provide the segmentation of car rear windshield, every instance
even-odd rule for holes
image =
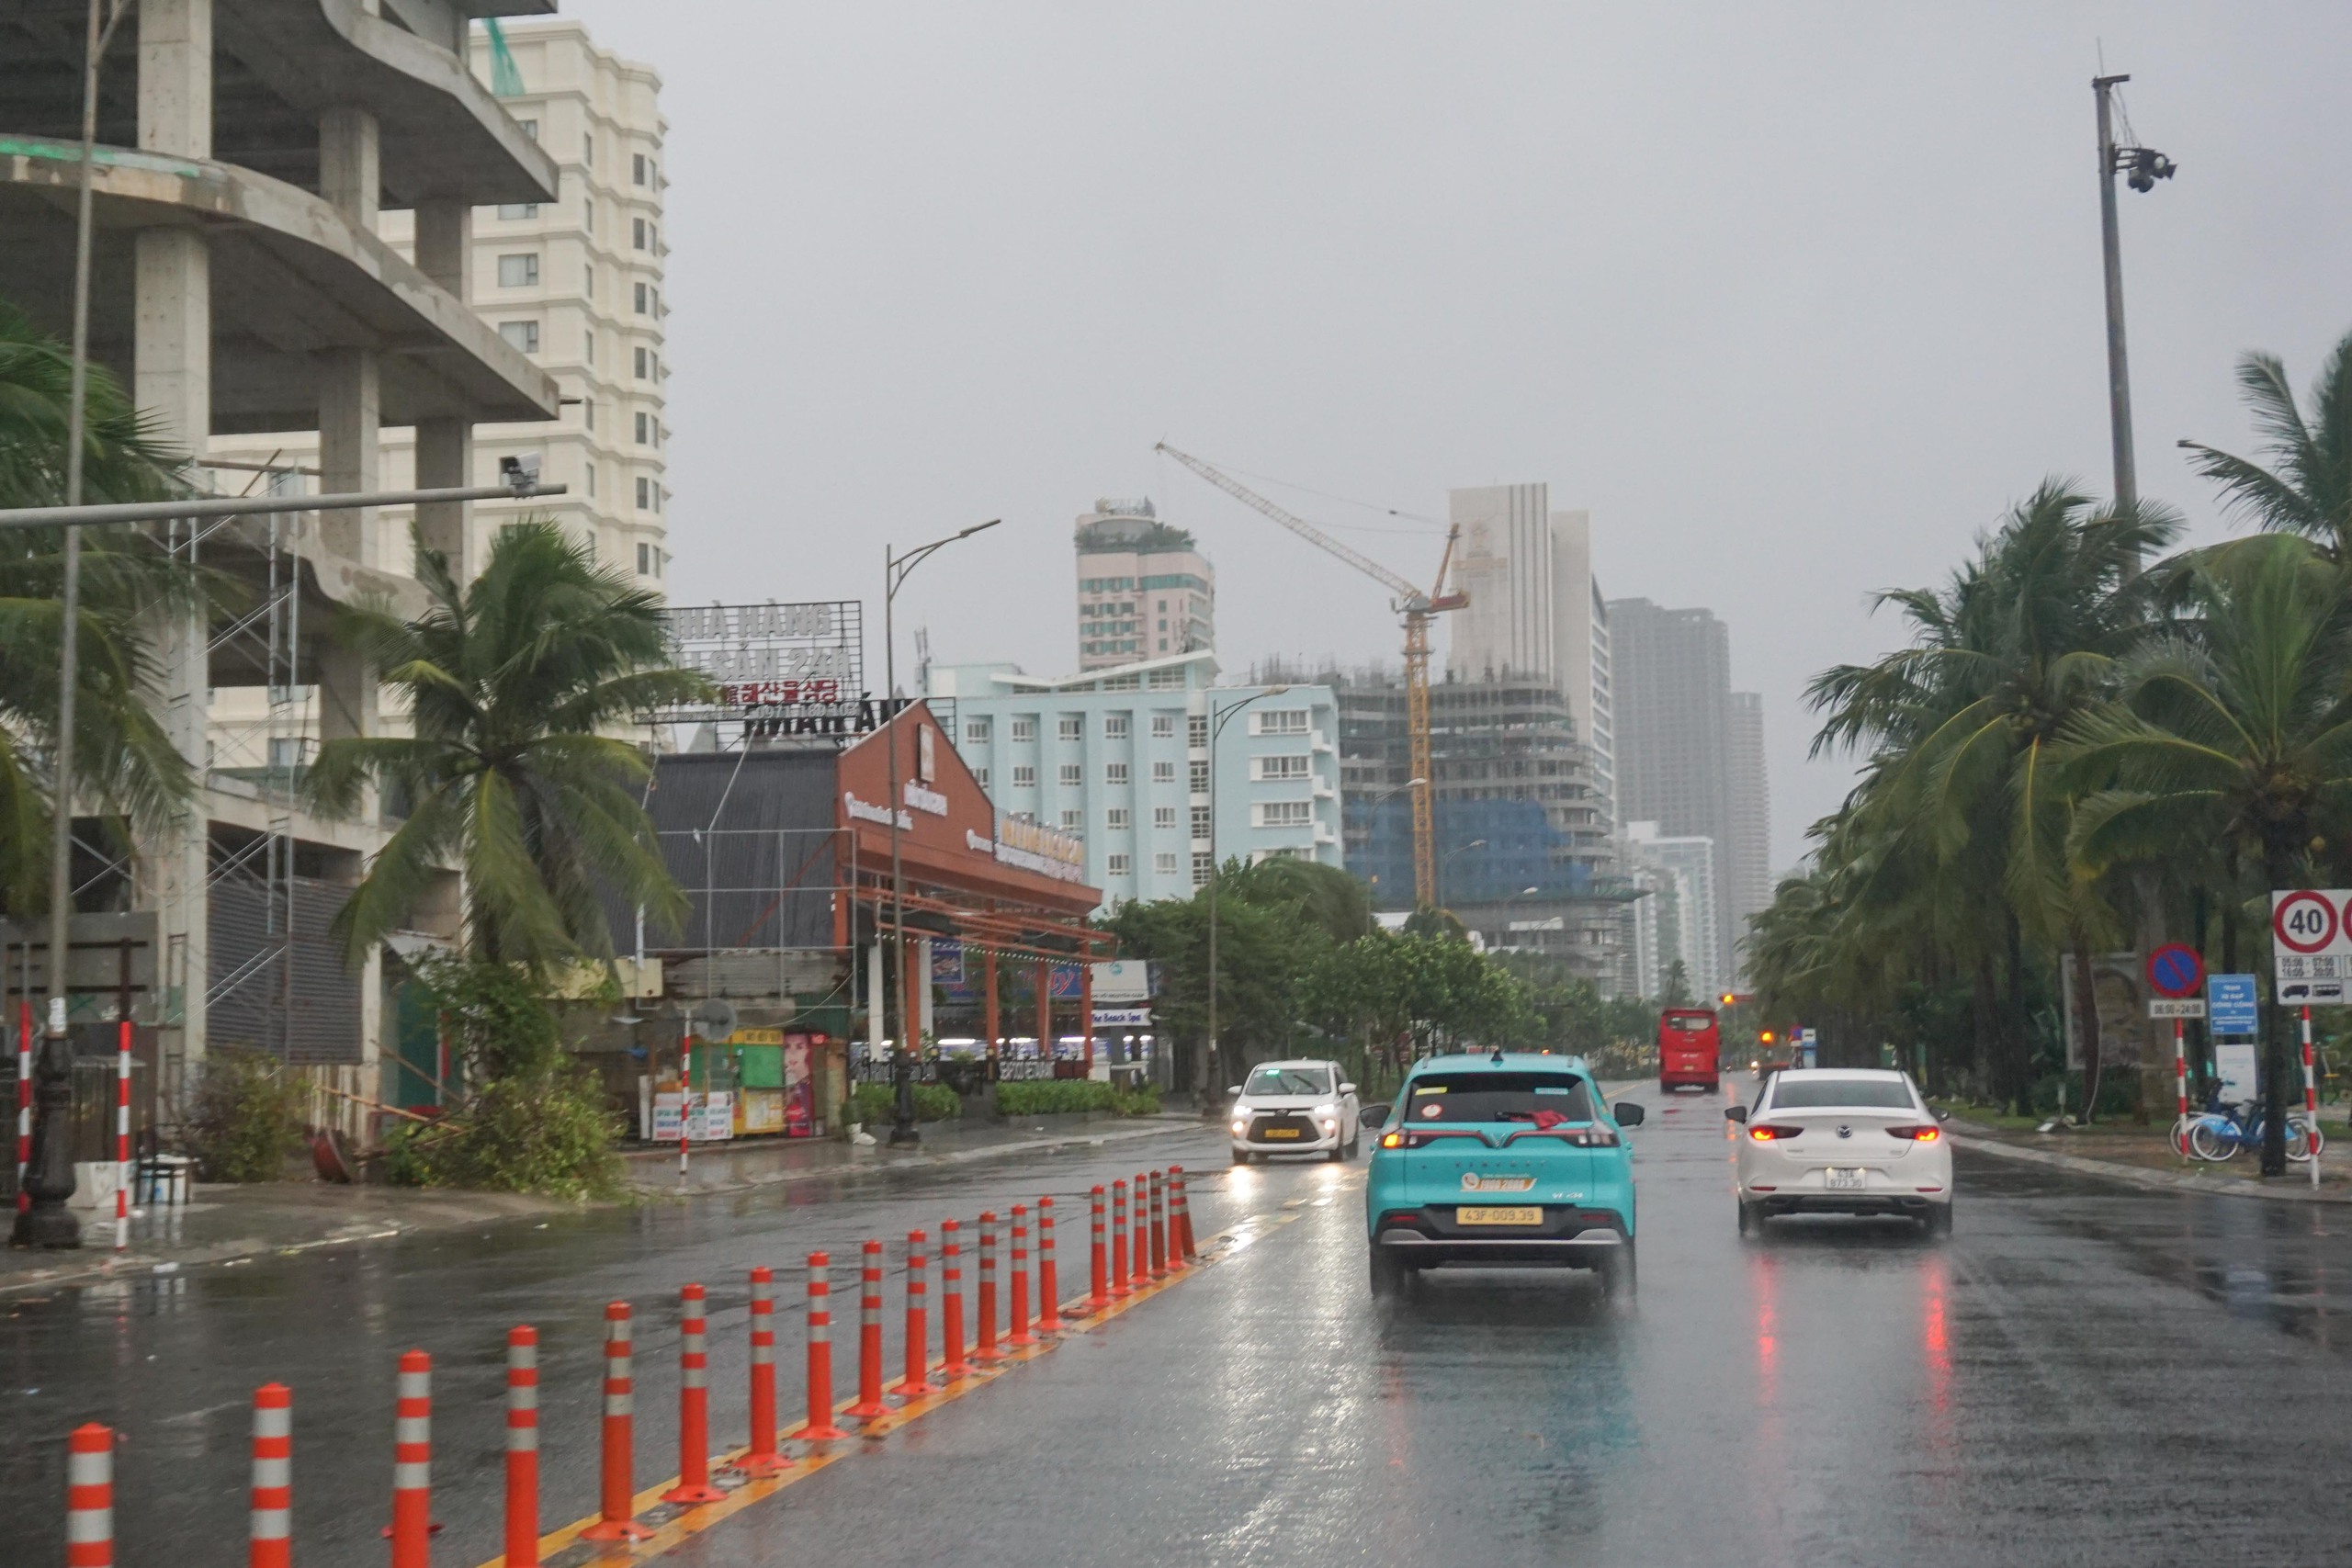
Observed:
[[[1823,1108],[1888,1108],[1908,1110],[1916,1108],[1907,1084],[1896,1079],[1801,1079],[1783,1077],[1776,1080],[1770,1099],[1772,1110]]]
[[[1328,1094],[1332,1091],[1329,1069],[1310,1067],[1261,1067],[1253,1072],[1245,1083],[1246,1095],[1265,1097]]]
[[[1667,1014],[1663,1021],[1667,1028],[1679,1032],[1703,1032],[1714,1027],[1716,1020],[1710,1014]]]
[[[1516,1122],[1534,1122],[1543,1111],[1565,1121],[1586,1122],[1595,1119],[1594,1103],[1586,1079],[1570,1074],[1487,1072],[1470,1074],[1430,1074],[1413,1079],[1404,1119],[1406,1124]]]

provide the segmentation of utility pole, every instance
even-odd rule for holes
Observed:
[[[1209,1082],[1202,1088],[1202,1111],[1204,1117],[1213,1104],[1222,1111],[1222,1096],[1215,1089],[1215,1079],[1223,1073],[1218,1032],[1218,927],[1217,897],[1221,864],[1216,845],[1217,799],[1216,745],[1225,723],[1255,702],[1284,694],[1291,688],[1286,684],[1275,684],[1219,708],[1211,695],[1204,705],[1209,721],[1206,749],[1207,756],[1211,865],[1208,885],[1208,986],[1206,1066]]]
[[[2131,409],[2115,175],[2125,172],[2132,188],[2143,194],[2152,189],[2154,179],[2171,179],[2177,164],[2154,150],[2118,141],[2115,130],[2119,108],[2114,89],[2131,79],[2127,74],[2096,76],[2092,83],[2096,98],[2113,471],[2113,497],[2119,511],[2135,510],[2138,499]],[[2124,130],[2130,135],[2129,118],[2124,118]]]

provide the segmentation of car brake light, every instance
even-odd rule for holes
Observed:
[[[1613,1147],[1619,1145],[1620,1140],[1614,1132],[1605,1127],[1593,1126],[1570,1130],[1565,1138],[1573,1147]]]
[[[1941,1131],[1936,1124],[1918,1125],[1895,1126],[1886,1129],[1891,1136],[1909,1139],[1918,1143],[1930,1143],[1938,1140]]]
[[[1803,1129],[1799,1127],[1766,1124],[1750,1126],[1749,1136],[1759,1143],[1795,1137],[1801,1134]]]

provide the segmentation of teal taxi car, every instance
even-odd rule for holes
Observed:
[[[1499,1052],[1426,1057],[1412,1067],[1374,1138],[1365,1190],[1371,1289],[1376,1297],[1396,1293],[1408,1272],[1438,1266],[1588,1269],[1598,1271],[1612,1296],[1630,1295],[1634,1284],[1635,1214],[1633,1150],[1624,1131],[1643,1123],[1645,1109],[1630,1102],[1610,1107],[1581,1057]]]

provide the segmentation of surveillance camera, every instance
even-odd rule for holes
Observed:
[[[500,460],[501,480],[520,496],[536,490],[540,479],[542,457],[539,452],[526,452],[521,454],[503,457]]]

